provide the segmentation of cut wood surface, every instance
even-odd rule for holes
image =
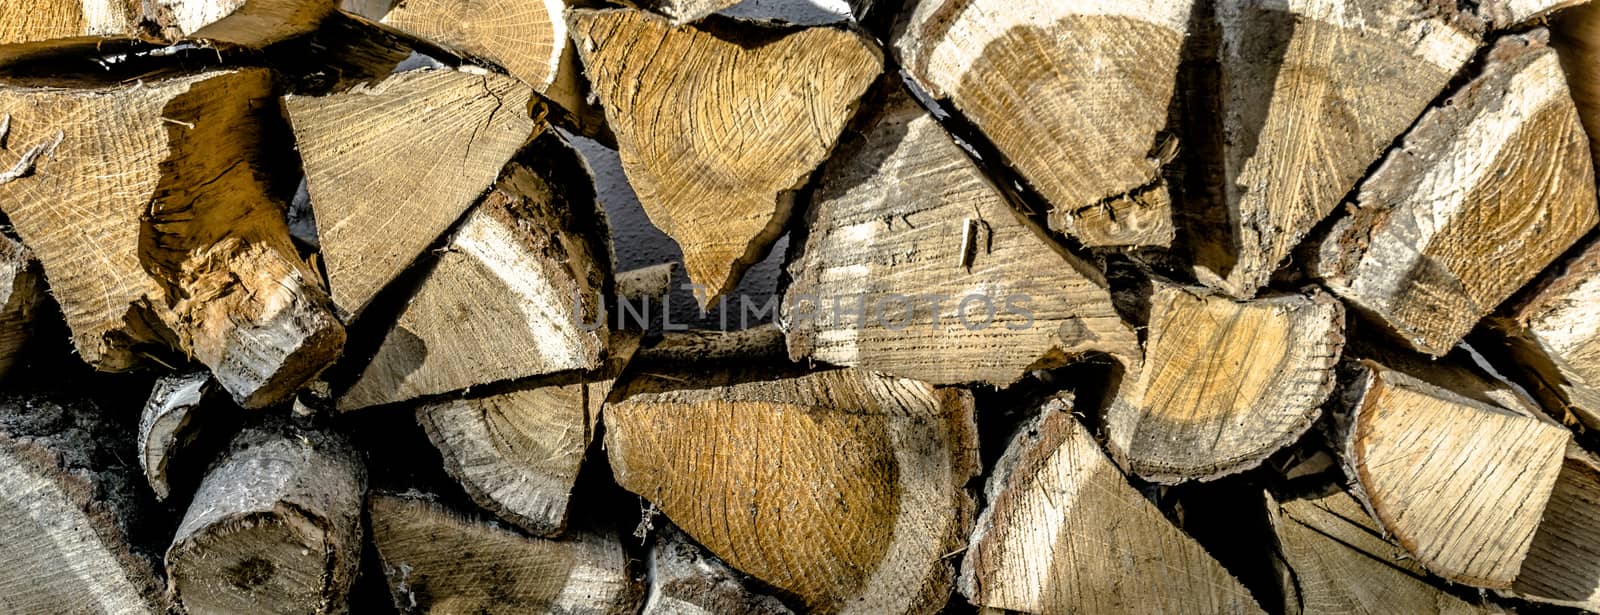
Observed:
[[[146,480],[158,499],[166,500],[172,494],[173,482],[198,478],[204,465],[198,451],[183,452],[194,446],[200,438],[214,434],[238,421],[218,416],[232,410],[221,397],[219,387],[209,373],[201,371],[167,376],[157,379],[141,415],[137,438],[137,452]],[[193,482],[182,486],[193,487]]]
[[[776,598],[752,590],[739,573],[692,541],[679,530],[669,525],[664,528],[657,528],[657,535],[649,553],[651,569],[650,586],[641,615],[713,615],[737,613],[751,615],[794,615],[792,611]]]
[[[16,240],[0,235],[0,379],[5,376],[27,348],[37,326],[35,319],[47,306],[45,283],[33,253]]]
[[[1556,13],[1550,20],[1551,44],[1558,52],[1570,91],[1587,135],[1600,135],[1600,3],[1586,2]],[[1600,140],[1590,137],[1591,160],[1600,160]]]
[[[1584,609],[1591,612],[1600,612],[1600,459],[1574,445],[1569,445],[1543,517],[1511,590],[1513,595],[1532,601]]]
[[[116,371],[136,366],[142,345],[171,345],[205,364],[242,405],[255,408],[279,402],[337,358],[345,337],[313,270],[300,259],[289,238],[282,205],[271,198],[259,172],[272,165],[265,143],[277,114],[268,71],[213,72],[160,82],[86,90],[0,86],[0,109],[9,114],[8,142],[27,145],[15,163],[22,176],[0,184],[0,204],[21,238],[38,256],[83,359],[102,369]]]
[[[1417,0],[1216,0],[1222,40],[1220,54],[1224,176],[1221,181],[1227,229],[1206,229],[1192,252],[1200,280],[1241,298],[1253,296],[1313,226],[1329,214],[1399,134],[1403,133],[1473,54],[1479,43],[1464,15],[1455,15],[1453,7],[1425,10]]]
[[[1277,502],[1268,497],[1269,512],[1282,557],[1292,573],[1287,584],[1289,602],[1284,611],[1293,615],[1336,613],[1355,615],[1384,615],[1394,613],[1458,615],[1492,612],[1446,592],[1430,582],[1425,571],[1401,547],[1389,541],[1361,504],[1347,493],[1340,491],[1328,495]]]
[[[642,375],[616,393],[604,412],[605,445],[617,483],[655,504],[666,517],[729,564],[796,598],[806,609],[825,612],[933,613],[948,600],[953,580],[953,561],[946,556],[959,550],[971,525],[973,502],[965,484],[978,470],[970,393],[852,370],[838,370],[779,378],[763,370],[755,379],[741,379],[737,373]]]
[[[651,222],[680,245],[689,279],[705,289],[697,297],[705,307],[735,288],[744,270],[764,257],[790,217],[793,195],[830,152],[859,98],[882,71],[882,56],[873,43],[859,32],[835,27],[794,28],[720,18],[692,26],[673,26],[667,19],[636,10],[574,10],[569,12],[573,38],[616,140],[624,171]]]
[[[87,400],[61,396],[7,394],[0,397],[0,560],[0,611],[11,613],[104,613],[155,614],[168,612],[154,554],[130,541],[150,511],[137,490],[138,470],[126,464],[123,450],[131,454],[129,441],[116,438],[116,428],[104,420],[103,410]]]
[[[1211,292],[1157,281],[1152,295],[1143,371],[1128,379],[1108,410],[1105,425],[1109,449],[1131,472],[1149,480],[1165,483],[1210,479],[1251,469],[1303,436],[1321,414],[1321,406],[1335,387],[1335,366],[1343,349],[1344,311],[1340,302],[1314,288],[1309,294],[1274,294],[1243,303]]]
[[[168,40],[195,39],[257,49],[314,31],[321,22],[335,12],[338,0],[142,0],[143,20]],[[115,2],[128,0],[98,0]]]
[[[565,3],[560,0],[492,0],[468,3],[457,0],[405,0],[381,13],[381,23],[448,48],[491,61],[505,68],[508,73],[540,92],[546,91],[555,80],[568,39],[563,14]]]
[[[328,432],[300,427],[275,417],[239,433],[202,480],[165,556],[170,590],[190,613],[341,613],[346,611],[346,594],[360,558],[362,534],[361,513],[367,474],[357,452],[341,437]]]
[[[132,34],[139,15],[140,5],[136,0],[40,0],[32,2],[6,2],[0,9],[0,45],[92,35],[102,36]]]
[[[1138,364],[1137,338],[1114,310],[1103,274],[1057,245],[1041,229],[1012,210],[1005,197],[896,79],[886,79],[867,97],[864,110],[822,171],[804,220],[804,243],[787,266],[792,280],[781,306],[792,358],[869,369],[939,384],[981,382],[1004,386],[1016,382],[1030,370],[1052,368],[1091,350],[1112,354],[1130,365]]]
[[[418,496],[374,493],[367,499],[374,543],[396,607],[401,613],[588,613],[602,615],[635,613],[639,601],[638,590],[629,571],[629,559],[615,533],[585,529],[560,540],[530,538]]]
[[[567,371],[599,369],[608,351],[606,327],[601,326],[612,276],[609,230],[594,194],[591,176],[580,156],[555,131],[546,131],[508,165],[484,199],[470,212],[446,244],[441,255],[359,379],[339,401],[342,411],[385,404],[506,380]]]
[[[531,89],[509,77],[449,70],[421,70],[399,73],[378,84],[324,97],[289,96],[285,101],[304,164],[323,257],[334,301],[351,318],[362,311],[375,293],[401,273],[495,182],[504,166],[541,126],[529,116]]]
[[[1214,558],[1163,516],[1160,511],[1132,486],[1073,415],[1070,398],[1055,398],[1044,404],[1039,415],[1022,424],[995,468],[986,488],[988,506],[980,517],[963,560],[960,581],[961,593],[979,607],[1036,613],[1262,613],[1252,597]]]
[[[935,98],[949,99],[1050,203],[1049,225],[1089,246],[1166,246],[1173,238],[1171,199],[1161,173],[1169,159],[1160,153],[1184,39],[1188,31],[1192,1],[1186,0],[1137,0],[1125,3],[1095,0],[925,0],[916,3],[893,45],[908,74]]]
[[[531,381],[504,392],[427,404],[417,407],[416,418],[442,456],[446,471],[457,480],[476,504],[533,535],[551,536],[563,532],[568,522],[570,497],[586,453],[596,435],[602,407],[617,378],[638,346],[639,334],[616,334],[611,343],[611,356],[602,370],[560,382]]]
[[[1561,467],[1563,454],[1572,437],[1566,430],[1536,418],[1461,395],[1371,361],[1350,366],[1351,377],[1343,399],[1349,405],[1343,443],[1346,472],[1355,481],[1354,490],[1384,529],[1429,571],[1451,581],[1495,589],[1509,589],[1526,555]]]
[[[1577,254],[1554,269],[1535,286],[1533,292],[1488,322],[1504,339],[1512,357],[1511,367],[1546,408],[1569,423],[1578,423],[1591,430],[1600,429],[1600,240],[1592,240]]]
[[[1381,319],[1416,349],[1438,356],[1448,352],[1482,318],[1582,237],[1600,218],[1596,203],[1594,172],[1582,126],[1565,84],[1557,56],[1546,44],[1544,30],[1504,38],[1497,43],[1482,74],[1451,95],[1450,104],[1430,111],[1362,185],[1352,215],[1338,222],[1319,250],[1317,271],[1334,292]]]

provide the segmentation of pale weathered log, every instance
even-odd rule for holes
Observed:
[[[1171,200],[1161,168],[1172,160],[1161,131],[1166,127],[1192,4],[1190,0],[1143,0],[1116,2],[1097,0],[921,0],[914,8],[893,42],[898,58],[911,76],[935,98],[948,98],[1050,203],[1049,225],[1089,246],[1166,246],[1174,237]]]
[[[650,569],[649,588],[641,615],[715,615],[736,613],[754,615],[793,615],[793,611],[774,597],[753,591],[739,573],[694,542],[679,530],[669,524],[655,529],[657,534],[649,552]]]
[[[290,242],[282,205],[273,198],[263,176],[278,152],[266,147],[280,121],[269,72],[253,69],[98,89],[0,87],[0,110],[11,115],[7,139],[22,156],[13,163],[31,172],[0,185],[0,204],[24,242],[37,254],[83,358],[100,369],[118,371],[134,367],[144,345],[170,345],[204,363],[244,407],[261,407],[282,401],[336,358],[346,337],[315,274]]]
[[[1476,7],[1479,15],[1494,29],[1506,29],[1528,24],[1541,22],[1563,10],[1588,4],[1590,0],[1482,0]]]
[[[670,18],[673,24],[683,24],[699,20],[728,7],[738,4],[742,0],[622,0],[627,4],[663,15]]]
[[[146,480],[158,499],[167,500],[175,487],[192,488],[202,474],[205,464],[200,454],[206,452],[192,450],[202,439],[220,434],[237,425],[239,416],[209,372],[201,371],[167,376],[157,379],[141,415],[137,436],[137,454]]]
[[[0,234],[0,379],[6,375],[26,348],[37,326],[34,321],[36,314],[42,310],[46,301],[45,281],[40,274],[39,264],[33,253],[15,240]]]
[[[1487,314],[1583,236],[1600,218],[1596,203],[1594,172],[1583,128],[1565,86],[1557,55],[1545,45],[1544,30],[1500,39],[1489,56],[1484,72],[1452,95],[1450,104],[1430,111],[1362,185],[1350,215],[1338,221],[1318,252],[1317,272],[1335,293],[1379,318],[1416,349],[1436,356],[1445,354]]]
[[[1569,445],[1537,532],[1509,594],[1532,601],[1584,609],[1591,612],[1600,612],[1600,460],[1575,445]]]
[[[789,218],[794,195],[832,148],[858,99],[882,71],[882,55],[868,38],[856,31],[835,27],[799,28],[723,19],[676,27],[667,20],[638,10],[573,10],[569,12],[573,38],[616,139],[625,172],[651,222],[680,244],[688,277],[705,290],[696,296],[705,307],[735,287],[746,268],[760,260],[782,233]]]
[[[138,495],[138,470],[126,464],[128,440],[118,438],[116,428],[103,420],[102,410],[86,400],[63,396],[7,395],[0,397],[0,561],[0,610],[9,613],[100,613],[155,614],[168,612],[155,555],[138,545],[134,532],[144,523],[142,516],[151,512]]]
[[[321,251],[334,300],[349,318],[359,314],[378,291],[401,273],[492,185],[504,166],[541,126],[528,113],[532,91],[516,80],[504,76],[449,70],[423,70],[399,73],[378,84],[324,97],[289,96],[285,101],[305,167],[310,195],[318,226]]]
[[[509,164],[483,200],[470,211],[358,380],[339,401],[340,410],[350,410],[461,390],[477,385],[561,372],[599,369],[608,352],[608,329],[601,323],[611,281],[612,259],[606,220],[596,200],[589,170],[579,155],[554,130],[547,130]]]
[[[866,100],[866,107],[822,171],[805,219],[805,241],[787,266],[792,280],[781,306],[791,357],[869,369],[939,384],[979,382],[1008,386],[1031,370],[1052,368],[1088,351],[1106,352],[1136,366],[1139,353],[1135,336],[1114,310],[1104,277],[1093,267],[1055,244],[1043,230],[1013,210],[1003,195],[896,79],[885,79]]]
[[[275,416],[263,423],[240,432],[202,480],[165,556],[171,594],[191,613],[338,613],[346,611],[346,594],[360,558],[362,530],[360,518],[367,474],[357,452],[341,437],[326,431],[303,428]]]
[[[194,39],[253,48],[260,48],[314,31],[321,22],[335,12],[338,0],[140,0],[143,9],[142,19],[153,26],[168,40]]]
[[[604,412],[605,444],[617,483],[655,504],[665,516],[727,563],[793,596],[805,609],[830,612],[932,613],[948,600],[954,575],[952,553],[958,552],[971,526],[973,503],[965,484],[978,470],[970,393],[847,369],[784,377],[769,370],[642,374],[616,393]]]
[[[373,539],[396,608],[403,613],[588,613],[602,615],[635,613],[640,592],[630,575],[628,558],[614,532],[589,528],[559,540],[530,538],[469,515],[464,515],[421,496],[374,493],[367,499]]]
[[[1144,364],[1139,373],[1126,379],[1107,413],[1105,425],[1109,449],[1130,472],[1148,480],[1165,483],[1211,479],[1251,469],[1302,437],[1321,414],[1322,404],[1335,387],[1335,368],[1344,344],[1344,308],[1332,297],[1313,288],[1309,294],[1271,294],[1243,303],[1204,289],[1184,287],[1156,280],[1152,294]]]
[[[9,1],[0,6],[0,45],[92,35],[104,36],[134,33],[140,10],[139,0],[39,0],[33,2]]]
[[[665,263],[617,273],[615,281],[615,294],[621,300],[637,301],[644,298],[658,298],[670,294],[672,277],[676,267],[676,263]]]
[[[784,332],[775,324],[770,323],[730,332],[720,331],[696,330],[666,333],[638,353],[637,361],[650,367],[672,369],[686,364],[783,362],[786,357]]]
[[[1196,229],[1193,256],[1197,277],[1240,298],[1252,297],[1313,226],[1329,214],[1399,134],[1403,133],[1471,57],[1479,44],[1471,15],[1456,14],[1454,6],[1415,0],[1216,0],[1222,40],[1220,54],[1224,177],[1212,179],[1222,185],[1220,228]]]
[[[1261,613],[1250,593],[1197,543],[1172,524],[1132,486],[1072,414],[1071,398],[1059,397],[1045,402],[1039,414],[1020,426],[990,477],[986,491],[988,505],[979,519],[962,563],[960,592],[979,607],[1036,613]]]
[[[1371,361],[1350,364],[1343,399],[1342,456],[1353,490],[1383,528],[1427,570],[1448,580],[1493,589],[1509,589],[1529,549],[1561,467],[1563,454],[1572,437],[1565,429],[1526,414],[1527,410],[1499,407]]]
[[[1505,341],[1512,359],[1507,365],[1540,401],[1545,409],[1561,418],[1564,423],[1578,423],[1590,430],[1600,429],[1600,310],[1600,240],[1593,240],[1577,254],[1554,269],[1520,300],[1486,322]]]
[[[1384,538],[1383,532],[1355,498],[1340,490],[1329,495],[1278,502],[1268,496],[1267,503],[1279,550],[1291,573],[1285,588],[1288,601],[1283,611],[1291,615],[1315,615],[1325,613],[1357,615],[1385,615],[1393,613],[1460,615],[1492,612],[1446,592],[1427,581],[1427,574],[1401,547]]]

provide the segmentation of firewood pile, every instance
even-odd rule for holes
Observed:
[[[1462,613],[1600,611],[1600,236],[1594,160],[1600,121],[1600,5],[1570,0],[848,0],[835,22],[760,20],[722,0],[0,0],[0,613],[649,613]],[[642,213],[682,254],[671,263],[628,263],[615,191],[597,187],[595,156],[617,160]],[[782,263],[771,298],[740,290],[761,262]],[[704,317],[688,328],[669,307],[687,296]]]

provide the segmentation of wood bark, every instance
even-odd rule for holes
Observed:
[[[1565,423],[1582,425],[1589,430],[1600,429],[1600,319],[1593,308],[1600,300],[1600,240],[1591,240],[1581,251],[1549,272],[1528,294],[1487,321],[1505,344],[1512,359],[1508,364],[1520,381],[1539,399],[1545,409],[1553,413]]]
[[[92,402],[66,395],[8,394],[0,397],[0,560],[0,611],[15,613],[165,613],[167,609],[154,555],[136,541],[151,506],[142,501],[136,487],[137,471],[123,461],[127,441],[116,438],[116,431]]]
[[[1167,113],[1175,87],[1183,40],[1188,32],[1192,2],[1185,0],[1139,0],[1131,2],[1104,2],[1097,0],[924,0],[915,4],[893,42],[897,57],[910,75],[934,98],[949,99],[1050,203],[1049,225],[1089,246],[1167,246],[1174,236],[1170,195],[1161,168],[1172,159],[1162,154]]]
[[[152,83],[89,89],[0,86],[0,108],[10,115],[8,141],[29,147],[13,163],[29,173],[0,185],[0,205],[23,240],[38,256],[83,359],[103,370],[119,371],[134,367],[151,347],[170,345],[204,363],[241,405],[254,408],[278,403],[336,359],[346,337],[313,270],[301,259],[289,239],[282,204],[275,200],[261,178],[273,159],[265,144],[278,114],[267,71],[252,69],[212,73]]]
[[[345,613],[347,592],[360,557],[362,534],[360,516],[367,475],[357,452],[341,437],[329,432],[304,428],[275,417],[240,432],[202,480],[165,556],[172,594],[192,613]]]
[[[753,615],[792,615],[793,611],[774,597],[753,591],[739,573],[695,543],[678,529],[670,526],[659,529],[649,554],[651,567],[650,586],[641,615],[714,615],[726,613],[739,613]]]
[[[668,17],[674,25],[680,25],[700,20],[721,10],[738,4],[741,0],[624,0],[624,3]]]
[[[493,185],[505,165],[542,126],[528,114],[532,91],[516,80],[504,76],[449,70],[421,70],[399,73],[378,84],[322,97],[288,96],[285,101],[303,162],[318,229],[322,256],[334,300],[349,319],[360,313],[376,293],[403,271]],[[448,121],[441,121],[441,110],[447,110]]]
[[[585,613],[622,615],[636,612],[639,592],[630,575],[628,558],[614,532],[586,529],[559,540],[530,538],[469,515],[465,515],[422,497],[374,492],[367,500],[374,541],[396,608],[403,613]]]
[[[609,351],[603,313],[613,284],[609,230],[595,196],[590,172],[580,156],[554,131],[545,131],[507,166],[484,199],[469,212],[359,379],[338,402],[343,411],[462,390],[477,385],[561,372],[599,369]]]
[[[239,416],[227,416],[232,407],[216,382],[209,373],[201,371],[167,376],[157,379],[141,414],[137,435],[138,459],[146,480],[158,499],[167,500],[176,486],[181,489],[191,488],[197,483],[205,464],[200,461],[207,451],[201,442],[218,436],[237,426]]]
[[[0,236],[0,378],[4,378],[27,347],[36,327],[35,318],[45,308],[46,298],[45,282],[41,274],[38,262],[33,253],[20,243],[8,237]]]
[[[1089,612],[1098,613],[1262,613],[1250,594],[1198,544],[1173,525],[1133,487],[1100,448],[1091,434],[1072,415],[1071,398],[1054,398],[1019,428],[996,466],[986,489],[988,506],[981,515],[962,563],[960,592],[978,607],[1035,613]]]
[[[639,10],[570,10],[572,36],[617,142],[624,170],[651,222],[680,244],[688,277],[705,290],[696,297],[707,307],[736,286],[745,269],[762,258],[783,231],[789,217],[794,194],[829,153],[850,116],[856,101],[882,71],[882,55],[868,38],[856,31],[833,27],[799,28],[723,19],[687,26],[674,26],[667,20]]]
[[[1105,425],[1110,452],[1131,472],[1154,482],[1175,483],[1187,480],[1209,480],[1251,469],[1300,438],[1321,415],[1322,404],[1335,387],[1335,369],[1344,344],[1344,310],[1340,303],[1325,293],[1267,295],[1242,303],[1213,292],[1156,281],[1152,296],[1143,370],[1127,378],[1107,413]]]
[[[1354,0],[1216,0],[1216,14],[1221,34],[1220,55],[1224,177],[1213,179],[1221,185],[1227,227],[1198,230],[1192,256],[1199,280],[1243,299],[1254,295],[1315,224],[1331,213],[1369,167],[1416,118],[1472,56],[1478,45],[1475,20],[1451,7],[1424,10],[1422,1]]]
[[[1574,445],[1569,445],[1541,521],[1511,589],[1511,594],[1531,601],[1583,609],[1590,612],[1600,611],[1600,461],[1592,454]]]
[[[1509,589],[1526,555],[1561,468],[1563,454],[1572,437],[1566,430],[1529,415],[1526,410],[1502,408],[1371,361],[1351,364],[1344,394],[1343,460],[1354,491],[1381,526],[1427,570],[1450,581],[1494,589]]]
[[[0,8],[0,45],[49,40],[82,36],[100,36],[130,34],[135,31],[141,5],[135,0],[42,0],[38,2],[8,2]]]
[[[1002,193],[896,79],[884,79],[866,101],[866,107],[822,171],[804,220],[804,243],[787,265],[792,281],[781,304],[792,358],[865,368],[940,384],[982,382],[1003,386],[1019,381],[1030,370],[1051,368],[1092,350],[1112,354],[1128,365],[1137,365],[1139,352],[1133,331],[1117,316],[1103,274],[1053,242],[1044,231],[1013,210]],[[944,360],[928,362],[932,352]]]
[[[1452,94],[1451,104],[1430,111],[1362,185],[1351,215],[1339,221],[1320,248],[1316,270],[1334,292],[1381,319],[1416,349],[1437,356],[1446,353],[1481,319],[1594,227],[1598,219],[1593,168],[1579,117],[1566,88],[1556,54],[1546,45],[1545,31],[1502,38],[1490,54],[1484,72]]]
[[[970,393],[849,369],[780,378],[765,370],[741,374],[735,371],[644,373],[615,394],[604,415],[606,448],[617,483],[655,504],[665,516],[726,562],[782,591],[806,609],[821,612],[935,612],[948,600],[954,575],[950,554],[958,551],[971,525],[972,499],[965,486],[978,470]]]

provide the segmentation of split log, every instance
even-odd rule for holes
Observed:
[[[826,612],[933,613],[948,601],[953,575],[951,554],[958,552],[971,525],[973,502],[965,485],[979,470],[970,393],[848,369],[785,377],[763,370],[742,375],[737,372],[642,374],[616,393],[604,412],[605,442],[615,479],[624,488],[649,500],[670,520],[730,565],[777,588],[808,610]]]
[[[1550,20],[1551,46],[1557,50],[1571,94],[1587,135],[1600,135],[1600,3],[1588,2],[1560,11]],[[1589,138],[1592,160],[1600,161],[1600,139]]]
[[[126,35],[136,32],[139,13],[138,0],[41,0],[34,2],[6,2],[0,9],[0,45],[84,36]]]
[[[375,493],[367,499],[374,541],[396,608],[403,613],[559,613],[630,614],[636,611],[639,595],[629,571],[629,561],[615,533],[587,529],[560,540],[530,538],[479,519],[452,510],[423,497]]]
[[[449,70],[423,70],[399,73],[378,84],[324,97],[289,96],[285,101],[298,143],[318,228],[321,251],[335,303],[351,318],[360,313],[378,290],[390,282],[443,233],[495,182],[502,168],[541,126],[528,113],[532,92],[524,85],[509,77]]]
[[[202,481],[165,557],[171,592],[190,613],[343,613],[347,591],[360,558],[362,530],[360,516],[367,475],[358,454],[343,438],[330,432],[302,428],[275,416],[262,425],[248,428],[236,436]]]
[[[1175,87],[1182,45],[1189,27],[1191,0],[1140,0],[1122,3],[1093,0],[922,0],[912,9],[893,46],[906,71],[934,98],[949,99],[1050,203],[1049,225],[1089,246],[1167,246],[1173,238],[1171,199],[1161,169],[1170,159],[1160,134],[1168,124],[1167,113]]]
[[[1590,0],[1487,0],[1480,2],[1477,6],[1478,13],[1493,29],[1500,30],[1543,21],[1564,9],[1586,5]]]
[[[43,308],[46,301],[44,280],[40,274],[38,263],[32,252],[13,239],[0,235],[0,379],[7,374],[25,349],[37,325],[34,322],[35,315]]]
[[[608,351],[607,332],[601,321],[611,289],[612,259],[607,224],[595,196],[591,175],[582,158],[555,132],[546,130],[508,165],[483,200],[468,214],[358,380],[338,402],[342,411],[408,400],[496,382],[569,371],[599,369]]]
[[[1321,415],[1321,406],[1335,387],[1335,369],[1344,344],[1344,310],[1337,300],[1313,288],[1308,295],[1276,293],[1243,303],[1206,291],[1157,281],[1152,294],[1145,361],[1138,375],[1127,378],[1108,411],[1105,426],[1110,451],[1131,472],[1154,482],[1176,483],[1188,480],[1209,480],[1255,468],[1273,454],[1298,440]]]
[[[732,363],[745,364],[770,362],[785,363],[787,355],[784,348],[785,334],[777,325],[770,323],[746,329],[728,332],[722,331],[698,330],[666,333],[649,346],[640,350],[635,360],[649,367],[670,369],[684,365],[728,364]]]
[[[838,365],[860,367],[939,384],[982,382],[1002,386],[1017,382],[1030,370],[1052,368],[1088,351],[1107,352],[1134,366],[1138,361],[1137,339],[1116,313],[1102,274],[1052,241],[1044,231],[1013,210],[1003,195],[896,79],[885,79],[865,101],[866,107],[822,171],[805,215],[804,241],[787,266],[792,281],[785,294],[780,317],[787,331],[789,356]]]
[[[1547,409],[1568,424],[1578,423],[1590,430],[1600,429],[1600,315],[1596,315],[1595,306],[1600,304],[1600,240],[1592,240],[1582,251],[1553,270],[1521,299],[1487,322],[1505,343],[1511,357],[1508,366]]]
[[[1510,593],[1527,600],[1600,612],[1600,459],[1574,445],[1569,445],[1543,516]]]
[[[1281,553],[1292,575],[1286,582],[1285,593],[1290,599],[1284,611],[1291,615],[1333,613],[1356,615],[1383,615],[1391,613],[1454,615],[1492,612],[1439,589],[1427,580],[1427,574],[1401,547],[1385,539],[1382,531],[1355,498],[1342,491],[1319,497],[1278,502],[1268,497],[1270,516]]]
[[[1509,589],[1526,555],[1561,467],[1563,453],[1572,436],[1565,430],[1517,410],[1498,407],[1371,361],[1349,364],[1342,433],[1346,474],[1354,480],[1353,490],[1388,534],[1411,553],[1428,571],[1454,582],[1495,589]]]
[[[668,20],[637,10],[574,10],[569,12],[574,40],[618,145],[623,168],[651,222],[680,244],[688,277],[706,291],[697,294],[702,306],[714,305],[716,298],[733,290],[746,268],[762,259],[788,223],[794,194],[830,152],[859,98],[882,71],[882,55],[868,38],[856,31],[832,27],[797,28],[719,18],[693,26],[673,26]]]
[[[624,0],[624,3],[668,17],[675,26],[697,21],[724,9],[739,4],[740,0]]]
[[[300,258],[289,237],[282,208],[263,181],[278,151],[266,146],[280,120],[268,71],[254,70],[209,73],[173,80],[96,89],[71,89],[0,86],[0,110],[10,114],[8,141],[29,147],[13,166],[22,176],[0,184],[0,205],[23,240],[37,254],[83,359],[102,370],[119,371],[134,367],[151,346],[170,345],[205,364],[242,406],[254,408],[279,403],[335,359],[346,337],[314,273]]]
[[[137,453],[145,478],[158,499],[165,500],[171,495],[174,487],[187,488],[197,483],[205,464],[199,461],[207,451],[199,450],[202,440],[231,430],[239,422],[237,412],[229,416],[229,403],[210,374],[202,371],[158,378],[141,415],[137,436]]]
[[[533,535],[552,536],[562,533],[568,524],[569,502],[581,466],[597,431],[603,404],[639,342],[639,334],[618,334],[612,338],[610,361],[597,373],[551,382],[546,379],[520,384],[508,391],[421,405],[416,412],[417,419],[443,458],[445,469],[479,506]]]
[[[1222,189],[1225,228],[1197,229],[1193,258],[1199,280],[1241,298],[1252,297],[1313,226],[1329,214],[1399,134],[1403,133],[1473,55],[1479,43],[1470,15],[1455,14],[1453,5],[1434,5],[1415,0],[1292,0],[1217,0],[1222,42],[1220,54],[1224,143]]]
[[[1337,222],[1318,252],[1317,272],[1335,293],[1379,318],[1416,349],[1437,356],[1447,352],[1486,315],[1582,237],[1600,218],[1597,208],[1594,173],[1583,128],[1566,88],[1556,54],[1546,46],[1543,30],[1501,39],[1489,56],[1483,73],[1453,94],[1449,104],[1430,111],[1362,185],[1351,215]]]
[[[1199,545],[1168,521],[1155,506],[1130,485],[1087,430],[1072,415],[1071,398],[1056,398],[1044,403],[1040,413],[1019,428],[998,463],[985,490],[989,504],[980,517],[961,567],[960,592],[979,607],[1038,613],[1090,612],[1095,613],[1261,613],[1250,593]]]
[[[315,31],[320,22],[335,13],[338,0],[141,0],[144,8],[142,18],[168,40],[193,39],[257,49]]]
[[[61,396],[9,395],[0,398],[0,560],[0,611],[11,613],[139,613],[152,615],[168,612],[154,555],[136,541],[148,510],[137,491],[137,470],[123,463],[126,440],[116,438],[116,428],[104,420],[102,411],[89,401]]]
[[[792,611],[776,598],[752,591],[739,573],[695,543],[679,530],[670,526],[657,529],[657,535],[649,553],[651,567],[650,586],[641,615],[714,615],[728,613],[756,615],[794,615]]]

